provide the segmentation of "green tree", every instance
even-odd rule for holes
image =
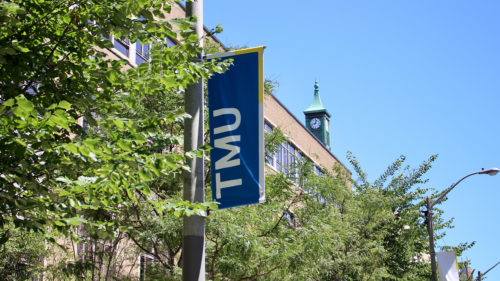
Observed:
[[[47,253],[46,246],[40,234],[38,233],[21,231],[13,227],[13,224],[8,224],[5,227],[9,239],[0,246],[0,275],[2,276],[2,280],[27,280],[39,273],[43,272],[43,268],[40,262],[45,254]]]
[[[374,183],[369,183],[357,160],[350,155],[349,159],[359,179],[349,184],[349,175],[342,167],[335,167],[333,174],[327,173],[319,176],[312,173],[311,163],[305,161],[297,166],[300,177],[278,174],[267,175],[266,182],[268,203],[255,206],[217,211],[210,214],[207,232],[207,271],[212,280],[253,280],[260,277],[264,280],[428,280],[430,276],[430,266],[423,256],[427,252],[428,237],[421,213],[423,196],[427,191],[424,177],[436,157],[432,156],[417,168],[403,167],[404,157],[397,159]],[[444,223],[437,223],[437,230],[448,225]],[[275,139],[274,134],[267,139]]]
[[[314,174],[312,163],[303,157],[288,175],[281,173],[271,173],[266,176],[267,202],[259,205],[212,211],[208,215],[206,235],[207,243],[207,276],[212,280],[427,280],[430,276],[430,266],[423,256],[427,252],[428,244],[426,228],[421,214],[426,181],[424,177],[436,157],[431,157],[415,169],[403,166],[405,158],[400,156],[374,183],[369,183],[357,160],[350,155],[349,159],[359,180],[351,181],[349,173],[342,167],[334,167],[334,173]],[[134,232],[142,251],[156,256],[158,264],[167,274],[162,276],[163,280],[175,280],[180,270],[181,250],[181,222],[173,217],[159,217],[150,210],[140,209],[130,213],[130,218],[142,221]],[[277,129],[266,134],[266,146],[270,154],[287,138]],[[447,227],[450,222],[443,222],[438,215],[436,229]],[[178,187],[180,179],[171,178],[167,186]]]
[[[7,241],[11,221],[15,228],[39,232],[52,242],[60,234],[77,236],[77,226],[83,226],[101,240],[110,238],[120,231],[125,232],[135,227],[134,223],[124,217],[127,211],[140,204],[147,205],[158,214],[181,216],[185,214],[203,213],[209,204],[190,204],[179,199],[164,181],[183,172],[185,157],[200,157],[198,152],[183,154],[178,148],[182,146],[182,138],[178,133],[186,116],[181,108],[185,87],[200,77],[207,78],[215,71],[224,71],[228,64],[219,62],[193,62],[198,50],[196,37],[190,29],[193,19],[164,19],[176,1],[143,0],[55,1],[15,0],[0,2],[0,230],[3,234],[2,244]],[[125,40],[152,44],[151,61],[132,69],[126,60],[113,60],[104,50],[112,47],[109,35]],[[173,47],[167,46],[167,38],[179,39],[179,44]]]
[[[383,207],[388,219],[379,222],[376,231],[383,233],[380,241],[384,249],[384,254],[379,265],[387,271],[386,280],[428,280],[430,271],[429,266],[423,256],[428,250],[428,240],[426,227],[424,223],[421,211],[424,203],[424,196],[429,189],[424,187],[428,180],[424,178],[426,172],[430,169],[437,156],[432,156],[417,168],[413,169],[403,166],[406,157],[401,156],[387,168],[385,172],[373,183],[369,183],[357,160],[351,154],[347,155],[359,178],[355,183],[356,191],[360,193],[369,190],[376,193],[384,199]],[[436,229],[441,229],[446,226],[436,223]]]

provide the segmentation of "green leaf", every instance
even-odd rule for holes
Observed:
[[[182,214],[183,213],[179,210],[175,210],[174,212],[174,216],[176,217],[180,217]]]
[[[73,143],[70,143],[64,146],[64,148],[68,151],[74,154],[79,154],[78,151],[78,150],[77,146]]]
[[[12,110],[15,116],[26,118],[31,112],[34,108],[34,107],[33,103],[25,98],[24,95],[19,95],[21,96],[16,97],[17,107],[16,107]]]
[[[188,216],[188,217],[196,213],[193,211],[195,210],[187,209],[185,211],[186,216]]]
[[[15,142],[25,147],[27,147],[27,143],[22,140],[18,138],[14,139]]]
[[[7,107],[8,105],[9,107],[13,106],[15,102],[14,99],[10,98],[12,99],[9,99],[0,105],[5,106]]]
[[[199,147],[199,150],[201,150],[205,152],[208,152],[213,148],[209,145],[203,145]]]
[[[139,174],[142,180],[147,181],[151,181],[152,177],[150,172],[146,170],[143,169],[139,171]]]
[[[88,222],[85,218],[79,217],[74,217],[67,219],[63,219],[63,221],[67,224],[71,226],[78,226],[82,224],[82,223],[86,223]]]
[[[72,180],[68,179],[70,178],[64,177],[58,177],[57,176],[56,181],[63,182],[68,184],[72,184],[73,183]]]
[[[62,17],[62,19],[65,24],[69,24],[71,21],[71,16],[69,15],[64,15],[66,16]]]
[[[97,150],[98,149],[98,145],[100,142],[100,140],[98,139],[92,139],[88,138],[84,140],[83,143],[93,151]]]
[[[72,105],[68,102],[66,100],[62,100],[64,101],[59,102],[58,107],[64,109],[68,110],[72,108],[71,107]]]
[[[14,55],[16,54],[16,50],[15,49],[8,46],[4,46],[0,47],[0,55]]]
[[[29,49],[20,45],[15,45],[15,48],[24,53],[26,53],[30,51]]]
[[[134,142],[136,142],[138,144],[142,144],[146,142],[146,139],[144,135],[140,134],[136,134],[135,136],[134,134]]]
[[[60,110],[56,110],[53,115],[49,118],[49,122],[52,122],[57,125],[65,129],[69,130],[68,122],[66,113],[64,111]]]
[[[117,143],[118,146],[125,151],[131,151],[132,149],[131,143],[127,141],[120,139]]]
[[[124,127],[124,122],[119,119],[113,119],[113,122],[121,131]]]

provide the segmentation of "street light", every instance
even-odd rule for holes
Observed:
[[[498,265],[500,264],[500,262],[497,262],[496,264],[491,267],[483,273],[480,272],[482,271],[478,271],[478,276],[477,280],[480,281],[482,281],[482,279],[487,273]]]
[[[432,210],[433,206],[440,202],[446,195],[462,181],[466,178],[478,174],[486,174],[492,176],[496,175],[500,170],[497,168],[490,168],[490,169],[478,171],[467,175],[460,179],[460,180],[453,184],[446,190],[433,202],[431,202],[431,198],[429,195],[427,198],[427,210],[425,213],[428,233],[429,235],[429,243],[431,264],[432,276],[432,280],[438,281],[437,276],[435,257],[434,243],[433,230],[433,215]]]

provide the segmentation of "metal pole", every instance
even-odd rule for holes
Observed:
[[[183,241],[182,264],[182,275],[184,281],[205,281],[205,224],[204,217],[194,215],[183,218]],[[186,90],[185,99],[185,110],[191,117],[184,120],[184,149],[186,152],[198,149],[203,144],[204,128],[204,104],[203,79],[199,79],[197,83],[188,86]],[[187,159],[187,164],[190,168],[190,172],[184,172],[184,178],[183,199],[192,202],[204,202],[204,187],[205,183],[204,174],[204,165],[203,158]],[[199,38],[198,45],[203,48],[203,0],[194,0],[186,3],[186,17],[195,16],[197,19],[194,29]],[[203,52],[198,55],[198,61],[202,61]]]
[[[433,202],[431,206],[433,206],[437,204],[453,189],[462,181],[467,178],[473,175],[479,174],[483,173],[483,171],[479,171],[467,175],[461,178],[460,180],[453,184],[447,189]]]
[[[434,237],[433,236],[433,214],[432,209],[431,198],[429,195],[427,198],[427,212],[426,216],[427,224],[427,228],[429,236],[429,246],[431,263],[432,279],[434,281],[438,281],[437,276],[436,264],[435,259]]]
[[[491,267],[483,273],[480,272],[482,271],[478,271],[478,280],[481,281],[483,276],[487,274],[490,271],[500,264],[500,262],[497,262],[496,264]]]

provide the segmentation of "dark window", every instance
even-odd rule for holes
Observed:
[[[282,162],[283,158],[282,160],[282,146],[281,146],[277,149],[276,154],[276,168],[281,171],[283,163]]]
[[[172,40],[169,38],[167,38],[166,41],[168,47],[172,47],[176,45],[176,43]]]
[[[281,154],[277,157],[277,163],[278,161],[282,164],[280,168],[277,168],[287,174],[294,176],[295,172],[295,168],[297,161],[297,155],[296,148],[292,145],[289,143],[285,141],[281,146],[279,150]],[[279,156],[280,159],[278,159]]]
[[[143,44],[139,41],[137,41],[136,44],[136,64],[138,64],[138,65],[145,62],[149,60],[150,56],[150,45],[149,43],[145,43]]]
[[[319,168],[316,166],[314,166],[314,173],[317,175],[323,175],[323,171]]]
[[[274,153],[271,151],[267,150],[266,153],[266,162],[270,164],[270,165],[274,167]],[[265,132],[267,133],[272,131],[272,127],[269,124],[265,123],[264,126]]]
[[[293,145],[286,141],[278,147],[275,153],[270,151],[266,151],[266,162],[278,170],[290,175],[295,178],[296,177],[295,172],[295,168],[297,164],[297,158],[300,153]],[[266,133],[272,131],[273,129],[268,123],[264,123],[264,128]]]
[[[114,42],[114,46],[117,50],[123,54],[128,57],[129,53],[129,47],[130,43],[128,38],[122,39],[115,38]]]

